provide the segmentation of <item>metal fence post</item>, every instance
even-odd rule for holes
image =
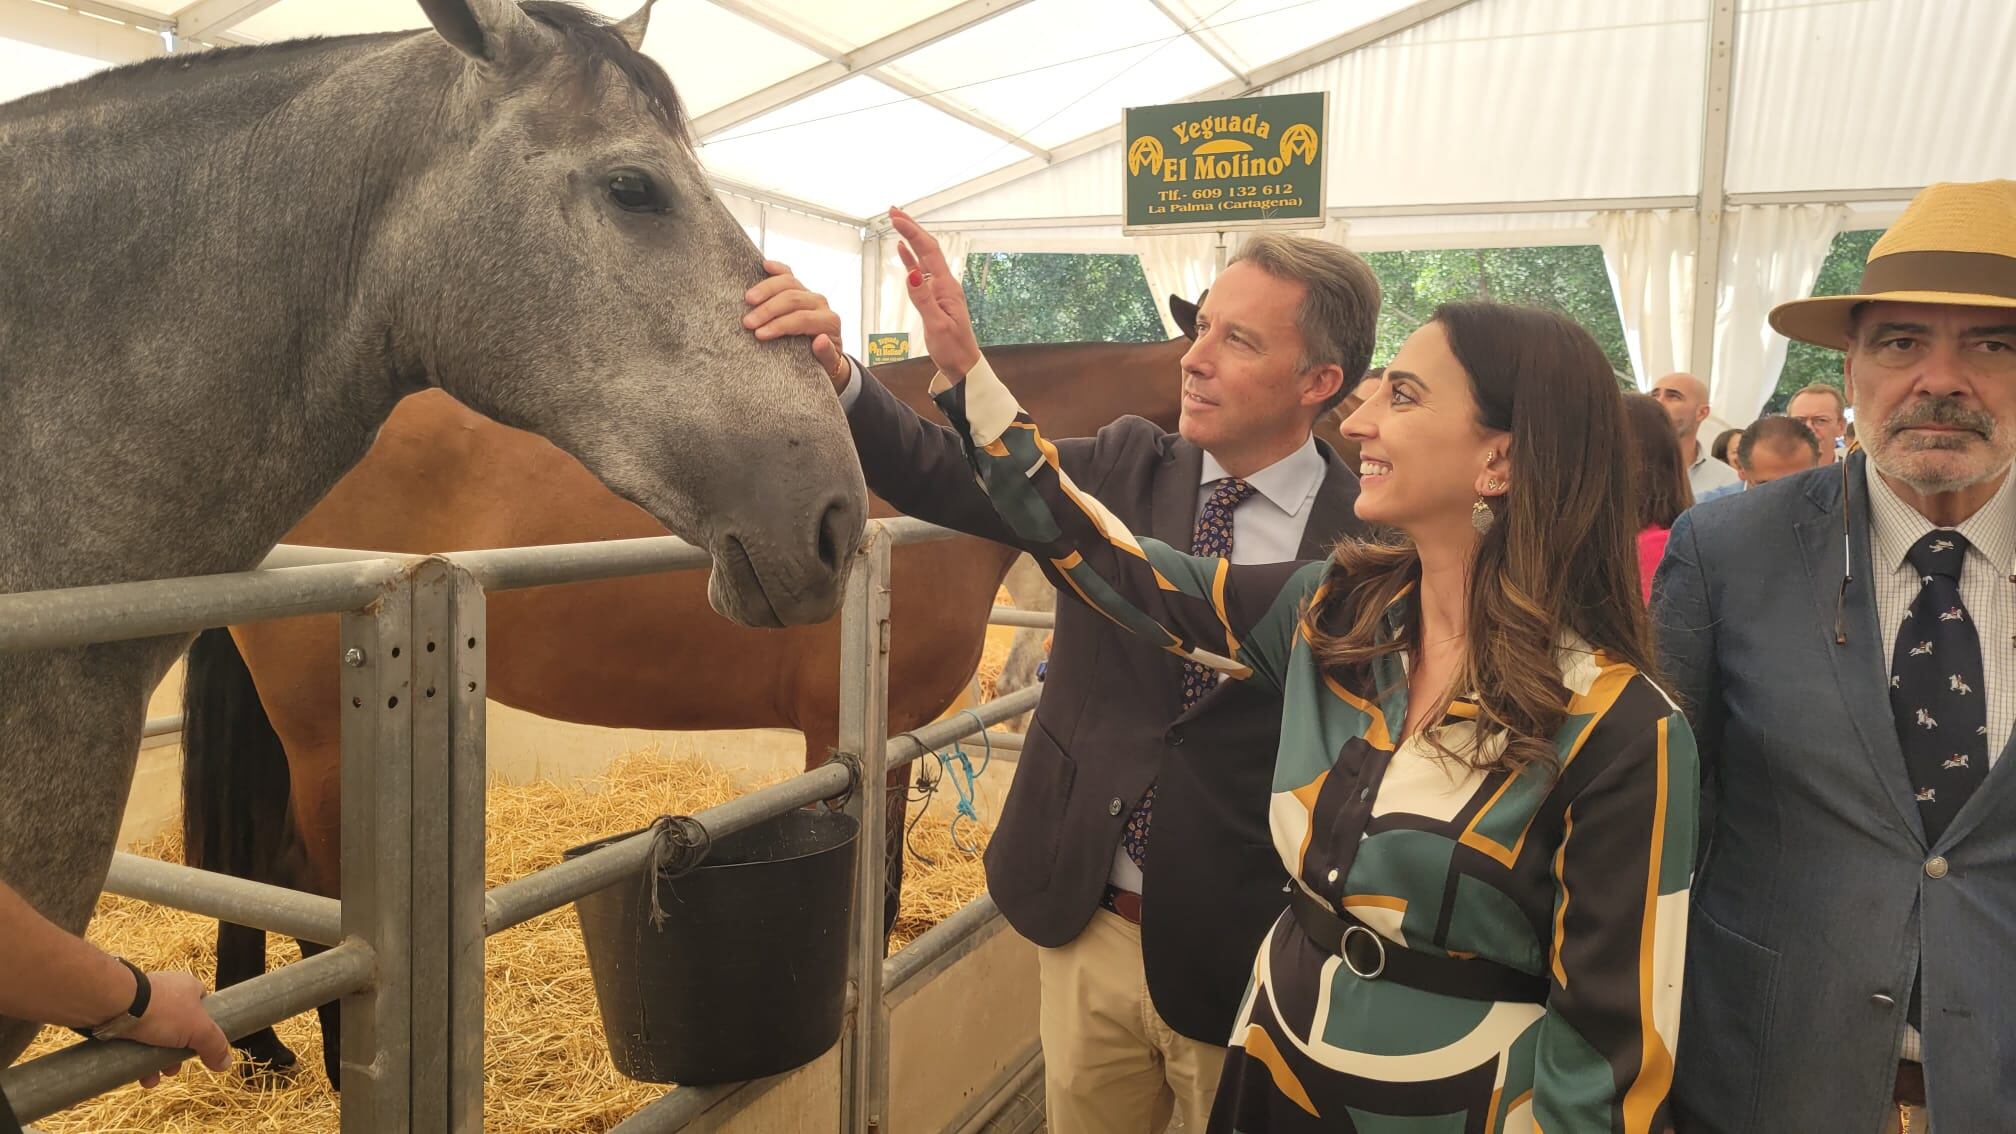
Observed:
[[[887,669],[889,646],[890,541],[878,526],[871,525],[852,566],[843,607],[838,728],[839,749],[859,762],[860,782],[846,809],[860,824],[849,959],[857,1006],[842,1045],[841,1124],[842,1134],[872,1134],[884,1126],[887,1079],[887,1015],[881,994],[885,942],[883,911],[887,882],[885,858],[887,705]]]
[[[410,1131],[480,1134],[482,1127],[483,922],[485,621],[483,592],[467,571],[441,559],[416,560],[371,608],[342,618],[342,932],[370,943],[376,955],[375,982],[343,1000],[342,1066],[344,1134],[400,1134]]]
[[[440,558],[414,565],[411,637],[413,722],[412,823],[413,1130],[481,1134],[483,1128],[485,820],[485,715],[487,639],[484,592],[467,570]]]
[[[376,963],[373,983],[341,999],[342,1134],[405,1134],[412,1130],[412,980],[410,951],[412,902],[412,659],[408,650],[412,610],[412,579],[403,573],[368,608],[342,616],[341,638],[342,932],[370,944]]]

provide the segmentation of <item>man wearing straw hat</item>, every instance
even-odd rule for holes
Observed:
[[[1693,718],[1702,758],[1708,831],[1695,884],[1676,1088],[1682,1133],[2006,1131],[2016,1117],[2016,772],[2016,479],[2008,475],[2016,450],[2016,180],[1927,187],[1871,251],[1858,294],[1790,302],[1772,312],[1771,325],[1789,337],[1841,351],[1863,448],[1845,460],[1695,508],[1675,525],[1654,588],[1664,667]]]

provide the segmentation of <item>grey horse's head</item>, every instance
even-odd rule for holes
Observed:
[[[833,612],[865,519],[866,487],[831,386],[801,340],[759,343],[742,325],[745,291],[765,276],[760,254],[716,197],[698,163],[676,93],[662,70],[638,51],[650,7],[613,26],[566,4],[494,0],[421,0],[435,31],[405,44],[431,67],[454,69],[436,104],[411,107],[437,136],[408,200],[391,203],[376,259],[392,282],[394,352],[474,410],[552,439],[611,488],[714,556],[709,598],[719,612],[744,624],[772,626],[822,620]]]

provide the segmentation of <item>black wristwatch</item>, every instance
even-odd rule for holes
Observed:
[[[123,957],[113,957],[132,973],[136,981],[136,993],[131,1003],[123,1013],[93,1027],[72,1029],[89,1039],[109,1040],[123,1037],[138,1024],[148,1008],[151,997],[151,983],[144,972]]]

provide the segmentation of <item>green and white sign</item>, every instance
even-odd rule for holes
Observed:
[[[1320,227],[1324,221],[1324,150],[1327,92],[1294,94],[1130,108],[1125,111],[1124,232],[1132,234],[1271,228]]]
[[[871,334],[867,338],[867,362],[871,367],[888,363],[903,361],[909,357],[908,332]]]

